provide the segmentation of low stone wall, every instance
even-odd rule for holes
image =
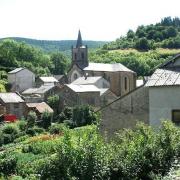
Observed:
[[[132,128],[136,125],[137,121],[140,121],[149,124],[149,102],[148,87],[142,87],[138,88],[124,96],[116,100],[112,103],[101,109],[102,119],[101,123],[100,124],[100,131],[103,135],[105,134],[109,137],[110,137],[117,131],[123,128]]]

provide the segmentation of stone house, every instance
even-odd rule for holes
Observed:
[[[100,130],[102,134],[106,134],[110,138],[114,133],[120,129],[127,128],[133,128],[139,120],[140,121],[149,124],[149,103],[148,92],[148,88],[143,86],[141,86],[123,96],[117,99],[100,109],[102,117],[102,120],[100,124]]]
[[[36,86],[39,87],[45,85],[49,86],[53,86],[58,85],[58,81],[59,82],[55,77],[49,76],[51,77],[38,77],[36,81]]]
[[[17,118],[20,118],[24,116],[25,108],[25,101],[16,93],[0,93],[0,108],[1,114],[12,114],[17,116]]]
[[[133,128],[138,120],[154,127],[160,126],[162,120],[170,120],[176,124],[180,125],[180,100],[179,102],[180,94],[180,54],[179,54],[159,67],[148,80],[145,85],[140,86],[134,90],[110,103],[99,110],[102,114],[102,120],[100,126],[100,130],[102,134],[107,134],[110,138],[117,130],[124,128]]]
[[[65,84],[61,89],[60,94],[59,92],[60,100],[61,108],[62,108],[66,105],[73,107],[73,106],[78,105],[83,105],[87,104],[97,108],[110,102],[117,98],[108,88],[104,88],[102,89],[98,88],[94,85],[88,85],[70,84]]]
[[[8,81],[12,86],[11,91],[16,91],[21,92],[26,89],[31,88],[35,85],[35,74],[26,68],[17,68],[9,72],[8,73]]]
[[[59,93],[60,89],[60,87],[59,86],[49,85],[43,85],[38,88],[32,88],[26,89],[26,90],[22,92],[22,96],[24,96],[26,102],[32,103],[39,102],[43,102],[43,101],[47,102],[48,97],[51,96],[52,96]]]
[[[100,76],[107,80],[110,84],[110,90],[117,96],[122,96],[126,94],[136,88],[136,73],[119,63],[110,64],[98,63],[89,63],[88,58],[88,51],[87,46],[83,46],[80,30],[79,32],[76,47],[72,47],[72,64],[70,70],[69,70],[67,75],[68,83],[71,83],[80,77],[84,76],[87,77],[96,76]]]
[[[41,120],[41,116],[44,112],[48,112],[52,114],[53,114],[54,111],[53,110],[48,104],[44,102],[39,102],[41,103],[26,103],[25,113],[25,117],[27,117],[27,116],[30,111],[34,111],[36,114],[39,120],[40,118]]]

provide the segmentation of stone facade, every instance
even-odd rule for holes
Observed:
[[[60,101],[62,102],[60,102],[61,104],[60,109],[61,109],[66,105],[70,106],[71,107],[78,105],[84,105],[88,104],[93,106],[97,106],[96,107],[100,105],[100,92],[83,92],[79,93],[75,92],[67,86],[65,85],[61,90],[59,93]]]
[[[148,124],[149,122],[149,103],[148,88],[143,86],[142,86],[138,88],[116,100],[110,104],[106,106],[101,109],[102,119],[101,123],[100,124],[100,130],[102,134],[107,134],[108,137],[110,137],[117,131],[123,128],[132,128],[136,125],[137,121],[140,121]]]
[[[79,68],[76,64],[73,64],[68,72],[67,77],[68,83],[71,83],[80,77],[82,77],[84,74],[83,70]]]
[[[110,90],[117,96],[122,96],[126,94],[136,88],[136,73],[128,72],[119,72],[97,71],[89,71],[85,70],[85,73],[87,73],[89,77],[90,76],[101,76],[108,81],[109,81],[110,85]]]
[[[17,118],[20,118],[24,116],[25,108],[25,102],[13,103],[5,103],[1,101],[1,100],[0,98],[1,108],[2,109],[4,109],[4,113],[3,111],[0,113],[5,114],[12,114],[17,116]]]
[[[26,89],[31,88],[35,85],[35,74],[29,70],[25,68],[18,68],[14,70],[9,72],[8,75],[8,82],[12,85],[12,89],[10,89],[14,92],[16,91],[21,92]]]

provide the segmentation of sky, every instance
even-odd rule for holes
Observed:
[[[85,40],[98,40],[111,41],[125,35],[129,29],[135,30],[140,25],[154,24],[160,21],[164,17],[170,16],[173,17],[180,17],[180,0],[0,0],[0,38],[9,37],[22,37],[47,40],[73,40],[77,38],[77,34],[79,29],[81,30],[82,38]]]

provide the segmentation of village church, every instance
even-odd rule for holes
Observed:
[[[88,77],[94,77],[101,76],[102,77],[109,82],[110,86],[110,90],[117,96],[122,96],[128,93],[136,88],[136,78],[137,76],[135,72],[129,69],[123,65],[119,63],[110,64],[98,63],[93,63],[89,62],[88,55],[88,49],[87,45],[83,45],[82,36],[81,38],[81,33],[79,30],[76,46],[72,48],[72,62],[71,67],[67,75],[68,82],[69,84],[71,83],[80,77],[84,76],[85,78]]]

